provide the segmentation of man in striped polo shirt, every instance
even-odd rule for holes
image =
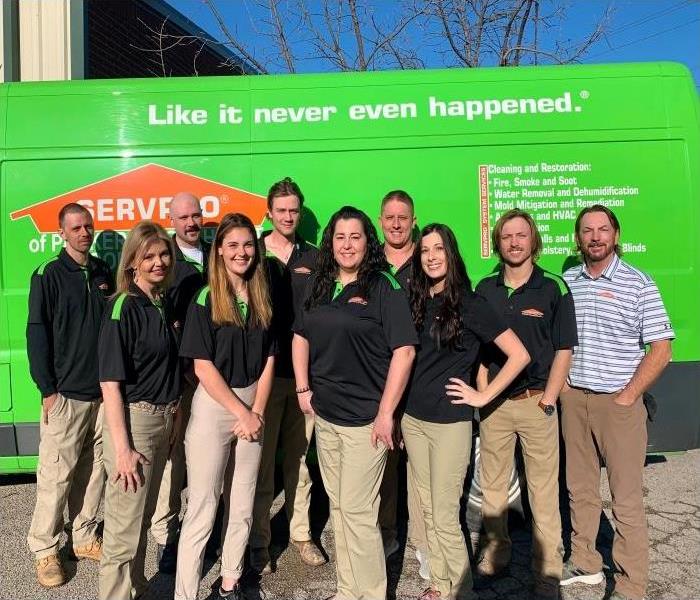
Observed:
[[[569,269],[564,275],[574,297],[579,343],[575,351],[567,385],[561,394],[562,426],[566,450],[566,475],[570,501],[572,529],[572,555],[565,565],[561,585],[579,583],[596,584],[603,581],[602,558],[595,548],[601,510],[600,483],[600,457],[604,461],[613,500],[612,507],[616,533],[613,544],[613,561],[616,569],[614,599],[642,599],[648,582],[648,537],[642,490],[642,476],[647,444],[646,410],[641,396],[659,376],[670,359],[674,333],[656,285],[650,277],[620,259],[620,224],[614,213],[605,206],[595,205],[582,210],[575,223],[575,238],[584,264]]]

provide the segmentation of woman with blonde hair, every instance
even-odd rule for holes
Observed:
[[[273,381],[275,347],[270,329],[272,314],[267,280],[254,225],[244,214],[226,214],[219,225],[209,258],[209,285],[200,291],[189,308],[179,355],[194,361],[194,371],[200,381],[193,398],[191,415],[185,436],[189,498],[179,540],[175,593],[177,600],[193,600],[197,598],[206,543],[212,530],[222,486],[227,517],[222,553],[220,597],[239,598],[244,553],[250,531],[256,483],[262,450],[263,416]]]
[[[155,509],[162,474],[169,452],[169,445],[181,384],[177,342],[169,309],[164,303],[165,291],[171,278],[174,252],[171,239],[161,226],[150,221],[142,221],[130,232],[123,247],[117,274],[117,292],[110,301],[105,312],[98,345],[99,373],[104,402],[104,463],[109,480],[105,494],[104,541],[98,594],[101,600],[129,600],[142,594],[147,586],[144,571],[146,528]]]

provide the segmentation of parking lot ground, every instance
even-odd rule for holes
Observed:
[[[650,579],[647,600],[698,600],[700,594],[700,450],[678,454],[650,456],[645,471],[645,498],[650,534]],[[69,578],[68,584],[53,590],[44,590],[36,582],[32,558],[26,547],[26,535],[31,519],[35,496],[35,485],[33,476],[0,477],[0,600],[79,600],[96,598],[98,585],[98,567],[95,563],[64,561]],[[314,527],[320,534],[320,541],[331,562],[319,568],[309,568],[302,563],[296,550],[283,542],[285,531],[284,519],[279,515],[273,520],[274,542],[273,553],[276,557],[276,571],[259,582],[250,575],[245,578],[246,598],[309,600],[326,598],[334,593],[333,537],[327,518],[327,506],[322,495],[317,493],[313,500]],[[527,527],[521,525],[513,530],[513,557],[507,576],[491,582],[477,582],[479,597],[484,600],[519,600],[526,598],[531,580],[530,567],[530,538]],[[566,600],[602,600],[612,592],[611,549],[612,535],[610,494],[603,475],[604,513],[601,517],[601,531],[598,542],[606,563],[606,582],[597,586],[573,586],[563,589],[562,598]],[[417,574],[418,565],[412,547],[402,545],[402,549],[387,561],[390,598],[403,599],[416,598],[427,585]],[[156,573],[154,545],[149,543],[146,575],[151,578],[151,586],[141,600],[168,600],[173,597],[174,577]],[[218,562],[207,562],[199,598],[217,598]],[[282,498],[278,498],[272,511],[279,510]]]

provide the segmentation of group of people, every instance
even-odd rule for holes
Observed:
[[[108,265],[89,254],[93,239],[92,215],[79,204],[66,204],[58,216],[65,249],[32,274],[26,339],[31,373],[43,397],[36,508],[28,538],[42,586],[55,587],[66,581],[58,551],[64,510],[68,506],[74,557],[100,561],[100,600],[133,600],[147,589],[144,568],[147,530],[156,538],[160,571],[175,574],[175,599],[197,599],[206,547],[223,501],[220,597],[240,598],[244,558],[261,576],[272,571],[270,521],[277,447],[283,448],[282,470],[291,546],[310,567],[326,563],[326,556],[311,538],[309,512],[311,481],[305,457],[313,435],[334,534],[338,600],[383,600],[386,596],[386,557],[397,550],[396,515],[399,463],[406,460],[410,538],[428,586],[421,600],[473,598],[472,571],[458,513],[471,453],[474,408],[479,410],[483,531],[476,571],[481,577],[499,577],[510,563],[507,486],[517,439],[522,447],[533,526],[532,568],[535,598],[558,598],[560,585],[601,583],[602,559],[595,546],[601,507],[599,484],[603,459],[613,497],[615,598],[642,599],[647,584],[648,548],[641,479],[646,447],[646,411],[642,398],[668,362],[673,331],[654,281],[621,259],[617,216],[600,204],[583,209],[575,222],[575,239],[583,262],[558,277],[536,265],[543,244],[532,216],[516,208],[500,216],[491,235],[499,266],[473,289],[453,231],[445,224],[429,223],[417,233],[413,199],[401,189],[387,193],[379,209],[383,243],[367,214],[349,205],[333,213],[317,249],[298,234],[305,199],[298,185],[288,178],[273,184],[266,199],[271,230],[259,238],[251,219],[238,213],[223,216],[211,247],[201,239],[202,215],[197,197],[178,193],[169,205],[174,236],[150,220],[139,223],[127,236],[114,282]],[[559,408],[566,455],[566,477],[573,529],[571,558],[563,564],[559,492]],[[104,532],[98,535],[97,514],[104,489]],[[180,498],[186,480],[187,502],[182,524]]]

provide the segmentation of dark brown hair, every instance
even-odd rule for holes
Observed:
[[[595,212],[600,212],[605,214],[608,218],[615,231],[619,235],[621,232],[621,228],[619,220],[611,209],[601,204],[594,204],[581,210],[576,219],[574,228],[577,248],[581,253],[581,248],[578,239],[581,222],[584,215]],[[623,252],[619,243],[615,243],[614,250],[617,256],[622,256]]]
[[[412,260],[412,277],[410,282],[409,295],[411,311],[416,329],[420,331],[429,326],[429,333],[439,347],[454,346],[459,343],[464,329],[461,306],[463,297],[472,293],[471,283],[467,273],[466,266],[459,251],[458,243],[451,229],[445,224],[432,223],[424,227],[420,233],[420,238],[415,247]],[[440,236],[445,250],[447,266],[443,296],[444,300],[439,309],[435,319],[432,323],[425,323],[426,306],[430,291],[431,281],[423,269],[421,259],[423,238],[432,233],[436,233]]]
[[[289,177],[285,177],[284,179],[273,184],[270,188],[267,195],[267,206],[268,210],[272,210],[273,200],[278,197],[287,196],[296,196],[299,201],[299,208],[302,209],[304,202],[304,196],[298,184]]]

